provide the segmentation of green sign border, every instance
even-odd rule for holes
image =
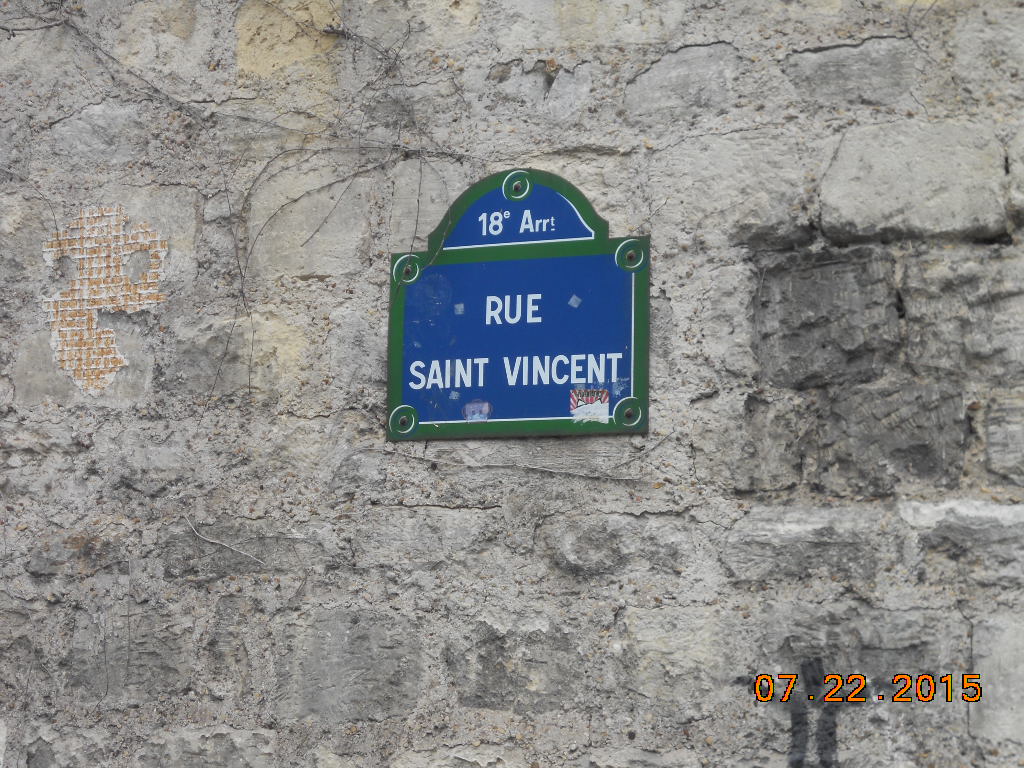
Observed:
[[[390,265],[390,298],[388,344],[387,438],[392,441],[615,434],[647,434],[649,421],[649,300],[650,236],[608,238],[608,223],[599,216],[581,191],[564,179],[554,174],[536,169],[510,169],[489,176],[468,188],[450,207],[440,223],[429,235],[427,251],[392,253]],[[462,423],[420,424],[413,408],[401,403],[403,368],[403,336],[406,286],[416,282],[424,271],[435,265],[478,263],[487,261],[549,259],[571,256],[615,254],[620,267],[634,274],[633,303],[633,344],[632,397],[619,401],[609,422],[558,420],[469,421]],[[501,186],[512,174],[551,188],[568,199],[594,233],[594,239],[559,243],[497,245],[468,249],[443,249],[443,242],[460,218],[479,197]]]

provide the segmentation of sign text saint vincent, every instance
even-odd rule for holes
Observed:
[[[388,373],[388,437],[393,440],[627,433],[648,431],[649,237],[608,238],[608,227],[579,190],[557,175],[530,169],[501,172],[478,182],[459,197],[429,237],[426,252],[394,254],[391,261]]]

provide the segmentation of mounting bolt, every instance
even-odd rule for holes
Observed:
[[[626,261],[631,263],[636,261],[637,256],[635,251],[631,250],[626,253]]]
[[[522,182],[520,181],[515,181],[512,186],[513,191],[517,193],[521,192],[522,188]]]
[[[403,276],[408,277],[412,275],[412,268],[410,265],[406,265],[403,269]]]
[[[406,416],[401,416],[399,420],[399,424],[402,428],[407,426],[409,422],[409,418]]]
[[[624,413],[624,416],[627,421],[632,420],[634,416],[634,412],[632,408],[627,408]]]

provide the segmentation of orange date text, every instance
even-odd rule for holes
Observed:
[[[809,701],[821,701],[827,703],[862,703],[887,700],[900,703],[941,701],[950,702],[961,700],[970,703],[978,702],[982,695],[981,679],[979,674],[945,675],[936,676],[929,674],[895,674],[887,683],[886,689],[870,684],[865,674],[853,673],[845,676],[838,674],[826,674],[820,681],[816,678],[801,687],[798,674],[758,674],[754,684],[754,695],[758,702],[787,702],[796,697],[802,697]]]

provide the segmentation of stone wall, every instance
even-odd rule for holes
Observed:
[[[1024,247],[1024,6],[1011,0],[523,0],[238,0],[8,0],[0,9],[0,767],[106,766],[383,768],[661,768],[689,766],[1020,766],[1024,751]],[[384,439],[388,254],[418,247],[460,191],[491,172],[521,166],[562,174],[585,193],[616,235],[652,235],[651,432],[645,437],[387,443]],[[893,702],[893,675],[953,675],[953,700]],[[866,702],[822,703],[823,677],[864,674]],[[757,675],[800,674],[791,701],[755,702]],[[121,234],[83,228],[124,208]],[[962,675],[981,675],[982,699],[962,701]],[[89,280],[109,291],[108,304],[87,304]],[[160,244],[157,260],[130,233]]]

